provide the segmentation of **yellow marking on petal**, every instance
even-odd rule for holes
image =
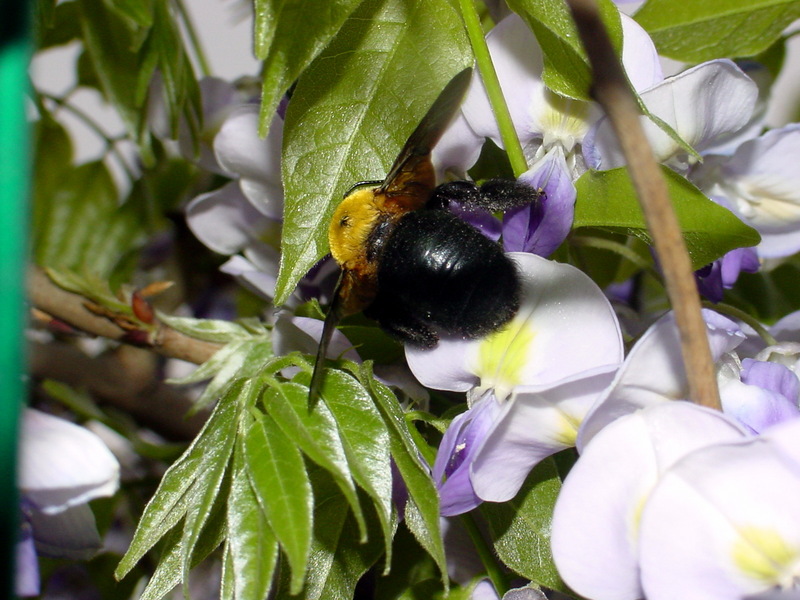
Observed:
[[[521,383],[530,348],[535,337],[535,332],[525,320],[515,319],[503,328],[483,339],[479,346],[476,369],[475,374],[481,379],[481,388],[494,388],[497,398],[502,401],[510,392],[513,387]]]
[[[544,136],[543,145],[548,148],[553,142],[559,141],[567,153],[571,152],[577,142],[581,141],[588,130],[589,125],[588,118],[590,105],[586,102],[570,99],[548,91],[545,95],[546,104],[541,108],[540,121]]]
[[[555,442],[561,443],[567,446],[574,446],[576,442],[580,422],[570,415],[554,407],[557,412],[559,420],[559,424],[552,432],[552,437]]]
[[[800,553],[797,548],[791,547],[778,531],[749,526],[739,529],[740,537],[734,545],[732,552],[733,561],[740,571],[747,576],[768,586],[778,586],[782,588],[792,588],[800,579]]]

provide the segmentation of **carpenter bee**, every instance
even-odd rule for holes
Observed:
[[[437,186],[430,156],[432,149],[453,117],[469,84],[472,70],[464,69],[448,84],[405,144],[384,180],[361,182],[352,187],[333,214],[329,229],[329,244],[333,258],[342,268],[325,321],[310,388],[312,402],[320,388],[326,351],[334,329],[340,318],[360,311],[377,322],[389,334],[403,342],[427,348],[436,346],[440,335],[455,335],[465,338],[478,338],[500,328],[514,316],[519,306],[520,283],[515,264],[505,255],[500,246],[448,210],[449,202],[496,211],[536,201],[540,192],[517,181],[491,180],[480,186],[468,181],[454,181]]]

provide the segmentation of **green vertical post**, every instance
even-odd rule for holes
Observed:
[[[0,598],[14,598],[14,562],[16,539],[19,532],[18,500],[16,482],[17,440],[19,413],[25,395],[22,332],[24,320],[23,297],[28,216],[29,162],[28,130],[24,110],[24,104],[30,48],[27,33],[27,6],[25,0],[3,0],[0,16],[0,213],[3,225],[0,234],[0,490],[0,524],[4,556],[0,564]]]

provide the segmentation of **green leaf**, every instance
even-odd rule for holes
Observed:
[[[361,534],[361,542],[366,541],[366,525],[356,492],[356,488],[350,473],[347,456],[339,436],[339,427],[332,414],[324,403],[318,403],[313,410],[308,411],[308,388],[295,383],[287,383],[266,390],[263,399],[267,411],[275,420],[287,436],[291,436],[303,453],[329,473],[339,487],[355,515]]]
[[[635,18],[650,34],[660,54],[678,60],[693,63],[719,58],[752,56],[765,50],[780,37],[783,30],[800,16],[800,0],[704,0],[700,2],[684,2],[680,0],[650,0],[636,13]]]
[[[552,459],[547,459],[536,466],[515,498],[505,503],[483,503],[480,507],[480,512],[487,520],[496,551],[503,562],[513,571],[538,584],[559,591],[568,592],[568,588],[561,580],[553,562],[550,546],[551,519],[555,502],[562,485]]]
[[[226,556],[229,561],[236,598],[250,598],[257,599],[266,598],[271,586],[278,558],[278,542],[269,525],[248,477],[245,461],[243,444],[239,443],[234,451],[233,476],[227,510],[227,533]]]
[[[152,25],[153,21],[153,0],[106,0],[106,4],[107,8],[130,20],[133,25],[137,25],[143,27],[148,27]]]
[[[353,598],[356,585],[361,577],[377,560],[382,555],[383,545],[380,540],[380,525],[373,511],[367,511],[369,530],[367,541],[363,544],[355,534],[356,526],[346,500],[328,472],[315,467],[310,472],[314,488],[315,505],[314,518],[314,534],[309,563],[315,566],[308,571],[304,592],[298,597],[304,600],[349,600]],[[280,593],[276,596],[280,598],[286,597]]]
[[[694,268],[698,269],[720,257],[732,249],[757,245],[761,238],[755,230],[745,224],[729,210],[714,203],[683,177],[665,167],[661,169],[665,176],[668,188]],[[625,167],[606,171],[588,171],[576,181],[577,197],[573,231],[585,227],[593,227],[634,236],[652,245],[652,239],[646,228],[643,215],[629,176]]]
[[[255,0],[255,56],[264,61],[261,72],[263,81],[260,132],[262,136],[266,134],[282,96],[297,79],[311,62],[339,31],[345,20],[360,4],[361,0],[328,0],[324,10],[308,10],[306,3],[283,0]]]
[[[127,22],[122,20],[118,15],[109,11],[102,0],[76,0],[80,7],[80,17],[84,46],[92,62],[106,99],[116,107],[131,139],[139,141],[141,104],[137,104],[135,92],[140,71],[140,65],[135,50],[138,44]]]
[[[199,319],[175,316],[157,311],[157,319],[172,328],[191,337],[212,342],[225,343],[241,339],[248,339],[253,337],[253,331],[251,326],[247,326],[237,321],[230,321],[214,319]],[[267,334],[262,325],[260,333]]]
[[[544,71],[542,77],[548,88],[561,95],[580,100],[590,100],[591,72],[588,59],[566,3],[562,0],[508,0],[509,7],[522,17],[533,31],[544,54]],[[609,0],[600,0],[598,3],[602,19],[618,55],[620,55],[622,46],[622,32],[618,8]]]
[[[195,486],[194,499],[185,517],[183,535],[181,541],[181,550],[183,554],[183,581],[188,583],[192,557],[197,543],[221,489],[233,452],[239,421],[239,415],[242,407],[253,405],[260,391],[258,383],[251,380],[240,380],[234,382],[220,399],[218,403],[234,407],[218,416],[219,442],[207,447],[200,460],[197,471],[203,476],[198,478]]]
[[[205,475],[201,470],[201,465],[208,464],[204,457],[208,454],[218,456],[220,460],[225,460],[224,454],[218,449],[227,445],[232,436],[231,427],[235,425],[239,407],[237,400],[233,395],[227,395],[218,404],[201,431],[186,451],[165,473],[157,490],[145,508],[130,546],[115,572],[117,579],[124,577],[143,556],[149,550],[184,517],[195,501],[198,491],[202,492],[204,484],[202,480]],[[196,490],[194,484],[200,481]]]
[[[294,92],[286,114],[282,169],[286,195],[280,271],[276,291],[276,305],[285,302],[299,280],[328,251],[327,234],[329,219],[342,194],[357,181],[383,178],[408,136],[449,80],[471,62],[471,55],[459,16],[447,0],[408,3],[404,0],[365,0],[342,27],[338,35],[302,75]]]
[[[313,499],[304,461],[300,452],[293,441],[285,435],[270,416],[254,413],[254,419],[247,424],[244,433],[244,448],[251,484],[269,524],[287,557],[291,570],[291,588],[294,594],[301,589],[307,571],[311,543]]]
[[[33,160],[32,189],[32,228],[35,236],[44,230],[55,199],[74,169],[72,164],[73,156],[72,140],[66,130],[49,114],[44,114],[36,123],[33,132],[34,155]],[[39,244],[34,236],[34,249]]]
[[[389,449],[390,437],[386,427],[367,390],[350,375],[336,370],[328,370],[324,380],[320,395],[338,425],[339,436],[354,480],[369,496],[373,502],[379,519],[382,525],[387,554],[391,560],[392,501],[392,475]]]
[[[40,14],[41,19],[37,19],[35,31],[38,39],[37,51],[66,44],[80,37],[80,22],[78,16],[78,2],[62,2],[55,6],[49,15]],[[50,2],[37,2],[35,6],[41,12]]]
[[[373,378],[369,365],[365,364],[361,370],[361,378],[368,383],[373,398],[380,411],[389,433],[391,454],[397,468],[406,486],[408,497],[405,512],[405,522],[420,544],[433,558],[440,570],[442,580],[446,585],[447,573],[444,549],[440,527],[438,494],[428,469],[419,459],[418,451],[408,430],[408,426],[397,400],[388,388]]]
[[[182,562],[188,559],[192,567],[196,566],[210,555],[223,541],[225,534],[225,512],[219,502],[215,504],[197,545],[195,546],[191,557],[184,557],[181,545],[181,533],[178,527],[164,535],[163,549],[157,567],[138,600],[159,600],[168,594],[176,585],[182,581]]]
[[[74,268],[91,265],[94,257],[91,253],[93,243],[102,232],[107,219],[117,210],[117,190],[107,169],[101,161],[84,164],[66,173],[57,190],[52,190],[52,197],[37,192],[35,199],[40,204],[34,208],[36,230],[32,234],[37,263],[43,266]]]

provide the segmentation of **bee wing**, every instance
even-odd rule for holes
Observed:
[[[429,158],[433,148],[440,138],[456,112],[471,80],[472,68],[468,68],[461,71],[448,83],[409,138],[392,166],[386,178],[378,189],[378,193],[402,192],[411,185],[427,177],[431,179],[429,187],[433,189],[435,182]]]
[[[313,407],[318,397],[320,392],[324,374],[324,365],[327,352],[334,331],[338,323],[344,315],[344,297],[342,293],[346,272],[342,271],[333,292],[333,299],[329,308],[324,322],[322,334],[320,339],[309,389],[309,407]]]

